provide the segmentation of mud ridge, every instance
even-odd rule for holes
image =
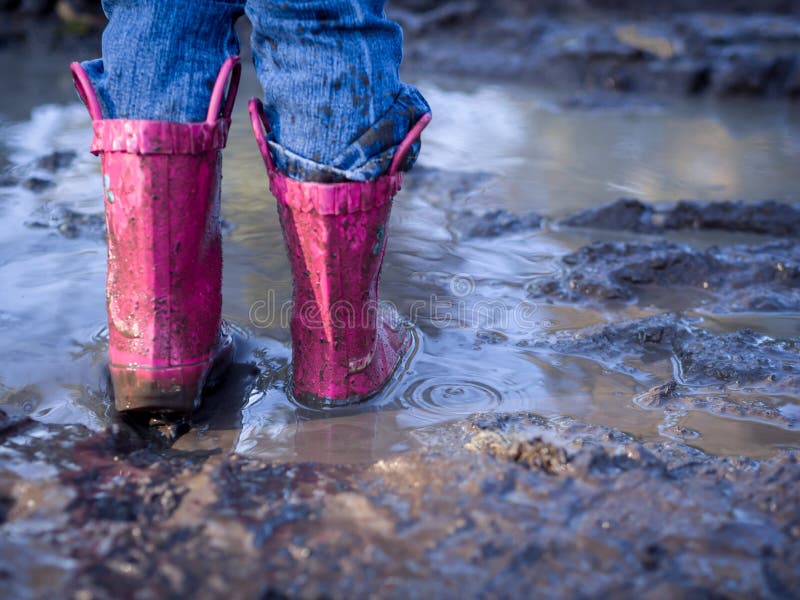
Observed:
[[[491,238],[506,234],[539,229],[542,225],[544,220],[539,214],[532,212],[519,216],[505,209],[495,209],[479,213],[469,210],[463,211],[456,215],[456,228],[465,238]]]
[[[743,202],[739,201],[701,202],[686,200],[668,206],[645,203],[637,199],[620,199],[613,203],[579,212],[561,221],[561,225],[573,227],[584,227],[651,234],[679,230],[710,230],[761,234],[779,237],[800,237],[800,206],[771,200]]]
[[[595,242],[561,258],[561,268],[557,273],[540,277],[529,285],[529,297],[559,302],[638,302],[645,305],[690,308],[704,308],[717,311],[800,311],[800,248],[792,241],[778,241],[755,245],[740,245],[696,249],[688,245],[663,241],[637,242]]]
[[[784,409],[785,395],[796,396],[800,390],[800,339],[774,339],[746,330],[724,333],[715,333],[704,328],[699,319],[691,319],[673,314],[662,314],[650,317],[601,325],[573,331],[561,331],[544,340],[534,340],[523,345],[570,356],[586,357],[626,374],[659,376],[667,368],[671,371],[673,379],[653,387],[633,401],[644,408],[701,410],[722,416],[755,420],[793,429],[800,427],[800,414]]]

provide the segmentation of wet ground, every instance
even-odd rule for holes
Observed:
[[[571,86],[631,92],[656,92],[674,95],[765,96],[800,96],[800,6],[795,2],[756,0],[750,2],[661,0],[645,4],[626,0],[567,0],[563,2],[522,2],[514,0],[420,2],[416,0],[393,0],[391,13],[403,24],[406,34],[407,61],[416,68],[442,72],[528,80],[562,88]],[[565,101],[572,104],[594,104],[593,100],[578,96]]]
[[[714,458],[679,442],[641,443],[625,433],[565,417],[549,420],[533,414],[507,416],[479,415],[453,425],[419,429],[413,434],[421,448],[364,464],[285,463],[198,450],[159,450],[126,432],[95,436],[81,426],[57,427],[26,421],[4,425],[4,454],[13,466],[26,466],[26,478],[7,472],[1,480],[6,490],[2,580],[10,596],[26,597],[31,589],[44,596],[69,590],[77,598],[180,596],[205,597],[530,597],[531,590],[545,597],[792,597],[798,588],[800,474],[795,455],[784,451],[765,461]]]
[[[104,353],[104,231],[98,161],[88,154],[89,120],[72,95],[65,65],[36,63],[24,67],[43,75],[0,98],[0,317],[4,354],[0,369],[0,589],[15,597],[73,594],[78,597],[178,595],[264,597],[299,596],[527,596],[533,588],[543,596],[792,597],[800,587],[799,451],[800,447],[800,256],[797,251],[800,108],[783,100],[726,100],[562,93],[527,86],[443,78],[417,80],[436,113],[421,160],[395,204],[381,294],[414,325],[415,345],[397,378],[379,399],[356,409],[325,414],[298,408],[285,395],[290,353],[286,307],[292,289],[272,200],[242,101],[258,92],[252,72],[246,71],[224,169],[225,315],[237,328],[237,363],[191,422],[159,427],[120,419],[111,409]]]

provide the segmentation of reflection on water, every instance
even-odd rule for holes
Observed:
[[[796,162],[800,154],[800,107],[796,103],[742,100],[719,101],[670,99],[667,104],[602,95],[587,103],[588,110],[565,110],[563,100],[555,95],[507,86],[481,86],[465,92],[463,83],[455,82],[452,89],[422,84],[437,116],[430,126],[423,163],[438,167],[471,171],[484,170],[507,177],[500,190],[488,190],[489,203],[524,210],[535,209],[549,215],[562,215],[585,206],[633,196],[651,201],[687,199],[766,199],[797,200],[791,182],[796,180]]]
[[[291,355],[284,311],[292,289],[273,200],[267,192],[264,169],[248,128],[243,99],[258,92],[251,72],[244,80],[225,162],[222,211],[231,228],[225,239],[224,313],[239,329],[236,367],[226,382],[209,394],[192,431],[178,441],[178,447],[234,450],[278,460],[363,461],[416,447],[415,429],[485,410],[531,411],[545,415],[571,415],[654,439],[692,430],[691,444],[719,452],[762,454],[775,447],[800,446],[800,434],[773,426],[694,412],[678,415],[638,408],[631,399],[673,375],[669,360],[639,372],[585,358],[557,356],[531,343],[548,333],[613,320],[620,315],[581,308],[529,304],[525,285],[559,267],[557,258],[590,240],[574,232],[538,231],[491,240],[460,240],[452,231],[453,214],[462,209],[493,206],[554,216],[630,194],[652,201],[686,198],[792,199],[800,150],[800,107],[780,103],[672,101],[668,104],[602,102],[597,108],[565,110],[558,97],[540,91],[509,86],[419,82],[437,115],[426,136],[422,165],[454,171],[484,171],[501,176],[454,199],[435,190],[401,194],[395,206],[381,294],[413,322],[416,343],[399,376],[376,401],[354,410],[323,413],[300,410],[286,397]],[[55,185],[38,194],[17,185],[0,187],[0,282],[0,320],[5,358],[0,366],[1,404],[50,423],[80,422],[99,429],[111,421],[105,368],[104,243],[91,235],[68,239],[60,234],[52,218],[59,206],[91,214],[103,210],[98,160],[89,155],[90,127],[85,111],[74,103],[36,107],[28,121],[2,124],[0,162],[17,182],[33,176],[52,180]],[[798,315],[771,315],[699,315],[720,332],[749,326],[767,335],[798,335]],[[37,158],[54,150],[77,150],[76,163],[54,174],[34,165]],[[624,317],[640,317],[647,312],[631,306]],[[17,114],[7,106],[0,99],[0,115]]]

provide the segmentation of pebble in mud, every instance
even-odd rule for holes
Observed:
[[[675,380],[670,380],[669,382],[653,387],[636,399],[638,405],[648,408],[659,408],[665,405],[669,400],[677,397],[676,391],[678,385]]]
[[[530,297],[563,302],[633,302],[646,293],[648,304],[689,307],[702,305],[724,311],[800,311],[800,246],[790,241],[771,242],[759,245],[737,245],[699,250],[685,244],[658,241],[654,242],[595,242],[561,258],[563,269],[558,273],[537,278],[528,288]]]
[[[547,473],[553,474],[565,471],[569,468],[567,455],[564,449],[544,441],[539,437],[531,439],[508,439],[500,433],[493,431],[481,431],[475,435],[465,447],[476,452],[486,452],[495,457],[522,464],[532,469],[538,469]]]
[[[685,200],[673,205],[664,206],[645,203],[637,199],[620,199],[613,203],[579,212],[561,221],[561,225],[573,227],[585,227],[642,233],[662,233],[668,230],[713,230],[762,234],[781,237],[800,237],[800,206],[770,200],[754,202],[713,202],[705,203]]]
[[[35,423],[0,450],[5,460],[0,467],[0,498],[9,509],[0,542],[1,586],[11,597],[25,590],[44,596],[64,589],[81,590],[86,597],[111,598],[134,588],[140,596],[222,595],[232,589],[242,597],[312,597],[527,596],[532,588],[546,597],[609,596],[643,597],[657,589],[672,596],[704,595],[723,586],[731,596],[777,598],[800,586],[800,551],[797,540],[800,469],[795,452],[781,452],[768,460],[720,459],[678,442],[642,444],[623,432],[566,418],[550,420],[531,414],[506,415],[484,414],[457,423],[420,430],[425,448],[366,465],[281,464],[235,455],[227,457],[177,451],[141,440],[121,452],[117,434]],[[13,462],[17,470],[43,464],[56,470],[49,478],[25,483],[5,468]],[[47,513],[59,497],[61,509]]]

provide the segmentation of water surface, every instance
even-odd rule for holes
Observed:
[[[656,202],[686,198],[796,201],[800,155],[800,107],[785,102],[622,99],[605,95],[578,99],[531,88],[457,80],[416,82],[430,101],[436,117],[425,136],[421,167],[469,174],[483,172],[497,177],[475,181],[464,194],[439,187],[418,187],[397,197],[382,282],[382,296],[414,323],[415,344],[399,375],[379,398],[358,409],[321,414],[299,409],[286,396],[291,351],[285,309],[292,290],[275,208],[245,112],[246,98],[259,92],[252,72],[246,70],[224,163],[223,215],[228,226],[225,238],[224,315],[238,330],[237,368],[222,387],[210,394],[193,430],[177,442],[180,448],[217,447],[279,460],[367,461],[415,447],[419,428],[487,410],[530,411],[547,416],[566,415],[625,430],[646,439],[669,438],[677,423],[698,432],[690,443],[713,452],[765,456],[780,447],[800,447],[800,433],[773,425],[700,413],[640,409],[632,399],[673,375],[669,360],[635,376],[591,359],[556,355],[528,343],[552,332],[651,314],[647,307],[631,307],[622,312],[532,303],[524,289],[534,278],[555,271],[560,256],[602,236],[594,232],[559,231],[556,226],[494,239],[462,239],[455,216],[464,209],[505,208],[518,212],[536,211],[552,219],[623,196]],[[54,185],[38,193],[13,184],[0,188],[0,329],[3,339],[0,373],[0,404],[48,423],[83,423],[98,430],[113,422],[105,365],[105,247],[101,232],[81,226],[77,238],[59,232],[59,210],[99,215],[103,208],[98,159],[89,154],[90,124],[84,109],[74,100],[66,73],[46,82],[48,104],[39,104],[44,80],[0,97],[0,163],[5,177],[50,179]],[[708,327],[721,332],[748,326],[769,336],[799,336],[800,315],[702,315]],[[54,174],[35,166],[38,158],[56,150],[78,152],[74,164]],[[680,239],[699,245],[748,241],[748,235],[681,235]],[[789,397],[786,410],[796,410],[800,399]]]

